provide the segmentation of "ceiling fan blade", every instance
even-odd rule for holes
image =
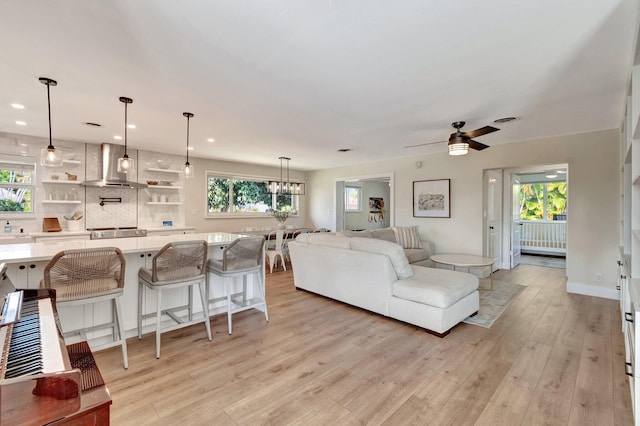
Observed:
[[[438,141],[436,142],[431,142],[418,144],[405,146],[404,148],[412,148],[431,145],[442,143],[448,142],[446,141]]]
[[[469,148],[477,150],[483,150],[487,148],[489,148],[489,146],[473,140],[468,140]]]
[[[470,138],[474,138],[500,130],[500,129],[490,126],[485,126],[472,131],[466,132],[464,134]]]

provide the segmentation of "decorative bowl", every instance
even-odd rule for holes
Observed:
[[[170,165],[172,164],[165,160],[158,160],[157,163],[159,168],[162,169],[169,169]]]
[[[158,185],[158,181],[153,181],[149,180],[148,179],[147,184],[151,186]]]

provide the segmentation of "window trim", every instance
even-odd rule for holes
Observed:
[[[352,185],[344,185],[344,213],[358,213],[363,211],[362,206],[362,186]],[[358,208],[352,209],[347,208],[348,203],[347,202],[347,193],[348,189],[352,189],[357,190]]]
[[[220,178],[244,180],[249,180],[259,182],[266,182],[278,179],[280,177],[244,174],[238,173],[222,172],[211,170],[206,170],[204,180],[205,194],[204,219],[239,218],[272,218],[272,214],[265,212],[208,212],[208,202],[207,198],[208,182],[209,178]],[[300,195],[292,194],[292,207],[298,212],[295,214],[291,214],[290,217],[300,217]],[[276,201],[276,195],[272,194],[272,209]],[[294,183],[302,183],[297,179],[289,179]],[[230,189],[230,195],[232,196],[233,189]]]
[[[28,170],[32,172],[31,183],[8,183],[0,182],[0,188],[26,188],[31,190],[31,211],[26,212],[6,211],[0,211],[0,215],[5,218],[10,219],[32,219],[36,217],[37,195],[37,166],[36,168],[37,159],[33,157],[18,156],[7,154],[0,154],[0,168],[8,168],[6,169],[18,168],[14,166],[22,166],[24,170]]]

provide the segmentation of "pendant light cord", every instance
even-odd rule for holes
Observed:
[[[191,116],[187,115],[187,136],[186,138],[187,144],[186,163],[188,166],[189,162],[189,135],[190,121],[190,117]]]
[[[48,108],[49,131],[49,144],[48,148],[49,150],[54,149],[53,145],[52,144],[52,130],[51,121],[52,123],[51,116],[50,95],[50,83],[46,83],[47,87]]]
[[[127,122],[127,110],[128,104],[129,103],[125,102],[125,127],[124,131],[125,147],[124,158],[128,157],[127,156],[127,127],[128,129]]]

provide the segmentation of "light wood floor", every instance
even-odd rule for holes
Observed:
[[[255,424],[338,425],[374,424],[397,425],[484,424],[527,425],[632,425],[632,411],[627,380],[624,374],[624,351],[618,303],[614,301],[565,293],[564,269],[521,265],[513,271],[498,271],[494,278],[528,286],[489,329],[461,323],[445,339],[437,338],[415,327],[295,289],[291,271],[266,274],[270,321],[267,325],[261,312],[249,311],[234,315],[234,335],[226,334],[226,315],[212,318],[213,342],[207,341],[203,324],[164,334],[161,359],[155,360],[154,337],[148,334],[141,340],[129,339],[129,370],[122,370],[119,347],[96,353],[96,360],[113,397],[112,424],[117,425],[251,425]]]

